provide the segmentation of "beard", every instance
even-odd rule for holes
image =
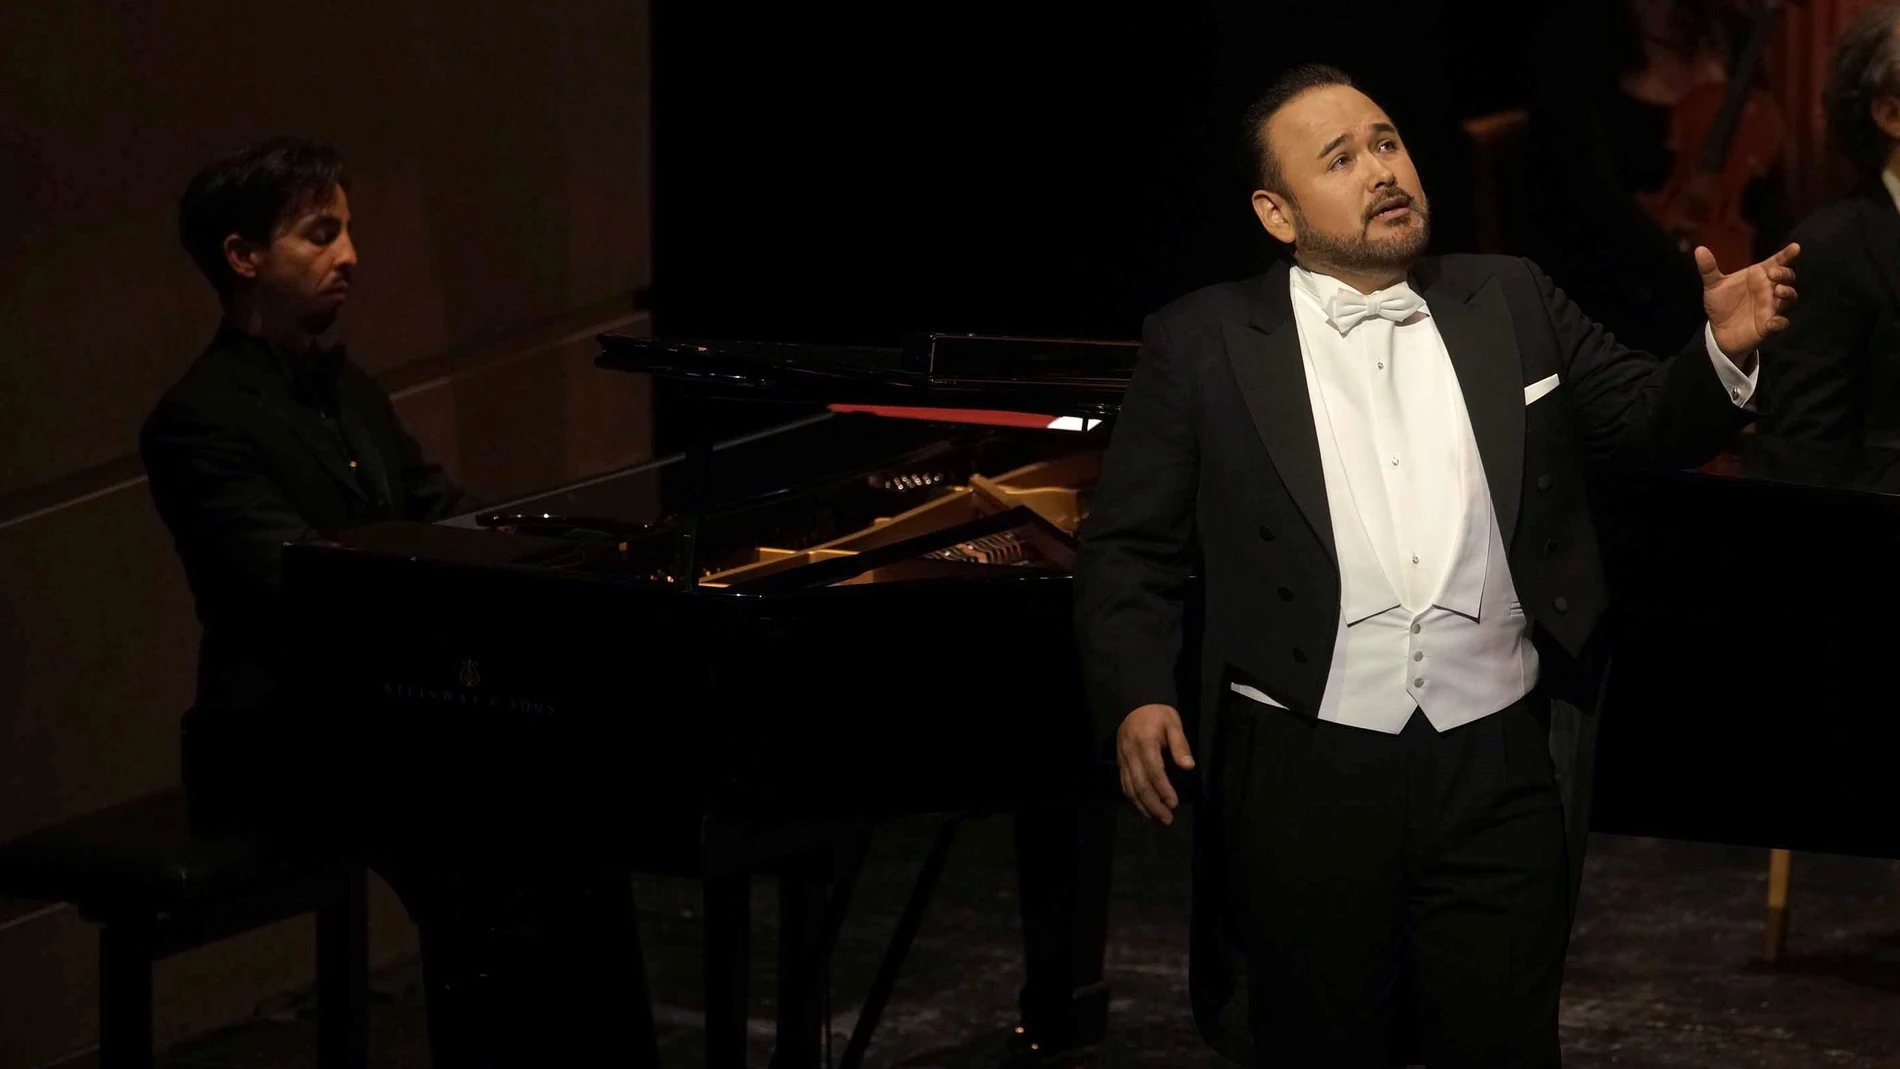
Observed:
[[[333,306],[305,313],[298,321],[300,329],[311,335],[321,335],[330,329],[337,321],[342,308]]]
[[[1381,207],[1375,204],[1364,219],[1360,232],[1346,236],[1326,233],[1311,227],[1296,201],[1291,203],[1298,232],[1294,245],[1295,257],[1304,265],[1359,273],[1404,270],[1423,252],[1430,239],[1430,214],[1428,200],[1421,194],[1408,200],[1416,223],[1399,228],[1378,227],[1387,233],[1374,236],[1372,217]]]
[[[330,297],[326,291],[313,298],[302,308],[297,320],[300,329],[313,336],[321,335],[329,331],[340,319],[346,302],[343,297]]]

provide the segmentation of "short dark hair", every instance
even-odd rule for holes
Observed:
[[[1863,10],[1835,42],[1822,97],[1829,140],[1865,175],[1877,174],[1886,163],[1893,141],[1872,121],[1871,106],[1882,95],[1900,95],[1900,42],[1896,41],[1895,27],[1900,18],[1900,2],[1888,0]]]
[[[1271,118],[1290,101],[1309,90],[1331,86],[1357,87],[1349,76],[1337,68],[1325,64],[1309,63],[1295,66],[1282,73],[1248,108],[1243,119],[1244,154],[1251,164],[1253,177],[1265,190],[1285,194],[1284,177],[1268,143],[1266,127]]]
[[[222,244],[233,233],[255,242],[268,242],[289,217],[312,206],[327,203],[335,188],[349,188],[340,154],[330,146],[285,135],[214,161],[199,171],[182,194],[178,211],[180,241],[187,252],[220,295],[228,295],[235,280],[226,260]]]

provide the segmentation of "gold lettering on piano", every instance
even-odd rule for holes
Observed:
[[[501,711],[538,716],[552,716],[557,712],[555,703],[514,696],[396,682],[385,682],[382,687],[383,697],[409,703],[459,707],[474,710]]]

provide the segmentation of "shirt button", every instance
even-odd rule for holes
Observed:
[[[1382,370],[1385,366],[1383,362],[1378,362],[1376,365],[1377,369],[1381,369]]]
[[[1414,623],[1411,627],[1411,634],[1419,634],[1422,629],[1422,625],[1418,623]]]
[[[1414,652],[1412,659],[1416,662],[1418,661],[1422,661],[1423,656],[1423,652]]]
[[[1269,526],[1263,525],[1258,528],[1258,534],[1261,539],[1265,541],[1273,541],[1276,536],[1274,529]]]
[[[1414,679],[1413,684],[1415,688],[1422,688],[1426,682],[1422,676]]]
[[[1282,601],[1290,601],[1294,599],[1294,592],[1289,588],[1282,586],[1278,588],[1278,595]]]
[[[1550,539],[1545,542],[1544,547],[1544,551],[1548,554],[1552,554],[1557,551],[1559,544],[1555,539]]]
[[[1413,555],[1410,559],[1411,563],[1415,565],[1419,563],[1420,559],[1417,555]]]
[[[1399,463],[1399,459],[1397,456],[1393,456],[1390,462],[1393,466],[1397,466]]]
[[[1735,400],[1740,400],[1741,392],[1738,388],[1731,388],[1731,397]]]
[[[1307,659],[1305,651],[1299,647],[1294,647],[1291,652],[1293,660],[1297,663],[1305,663]]]
[[[354,469],[358,467],[358,462],[353,459],[348,461],[348,468]]]
[[[1539,491],[1546,491],[1550,488],[1552,480],[1548,474],[1542,474],[1537,477],[1535,485]]]
[[[1566,613],[1569,607],[1569,603],[1565,597],[1560,596],[1554,599],[1554,606],[1559,613]]]

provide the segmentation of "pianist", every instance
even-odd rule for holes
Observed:
[[[1431,210],[1398,129],[1342,72],[1312,65],[1288,72],[1249,110],[1246,129],[1256,168],[1255,212],[1268,234],[1291,248],[1294,266],[1191,294],[1152,315],[1103,468],[1078,560],[1077,627],[1096,705],[1115,732],[1124,791],[1143,815],[1170,823],[1178,799],[1164,766],[1199,770],[1211,801],[1200,812],[1190,999],[1203,1034],[1229,1058],[1268,1067],[1557,1066],[1557,997],[1583,842],[1606,592],[1582,478],[1586,462],[1693,466],[1711,455],[1746,422],[1761,341],[1786,325],[1797,247],[1727,275],[1698,248],[1706,324],[1668,361],[1626,349],[1589,320],[1530,262],[1500,256],[1425,256]],[[1197,559],[1206,591],[1201,698],[1194,746],[1177,707],[1176,661],[1183,630],[1181,589]]]
[[[435,520],[466,506],[462,494],[404,430],[384,392],[328,338],[336,329],[358,271],[347,183],[334,149],[284,137],[210,164],[191,181],[178,209],[181,243],[219,295],[224,315],[210,344],[161,400],[142,431],[141,448],[155,502],[177,545],[203,626],[196,707],[185,717],[185,780],[195,819],[218,822],[266,807],[292,793],[270,779],[289,763],[272,759],[293,742],[286,725],[316,723],[278,680],[277,660],[296,629],[280,599],[282,544],[377,520]],[[524,1063],[569,1039],[598,1051],[651,1050],[637,1023],[645,1008],[625,878],[551,881],[517,858],[422,856],[407,843],[368,844],[422,932],[434,1065]],[[542,937],[542,925],[573,931],[575,916],[599,918],[586,935],[593,958],[616,983],[588,984],[586,962],[555,958],[558,940]]]
[[[462,495],[405,431],[380,388],[336,346],[323,342],[340,318],[358,269],[339,157],[318,145],[282,139],[210,166],[191,183],[180,207],[180,234],[187,251],[218,292],[225,314],[212,341],[150,415],[140,442],[156,503],[178,545],[203,626],[197,704],[202,710],[255,709],[269,702],[282,627],[275,623],[282,544],[377,520],[442,518],[462,506]]]

